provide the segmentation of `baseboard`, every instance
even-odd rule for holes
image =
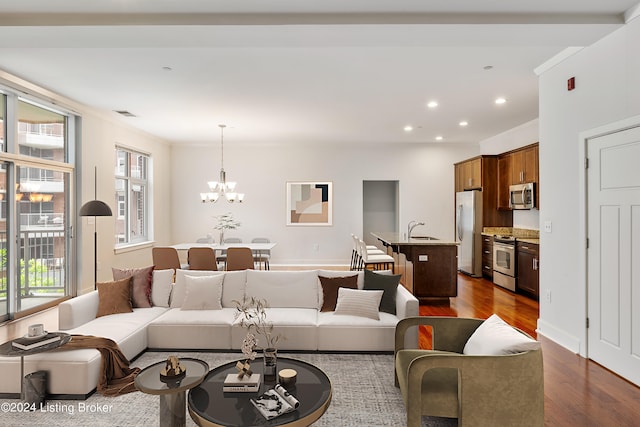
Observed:
[[[538,319],[536,333],[545,337],[574,353],[580,354],[581,348],[581,342],[579,338],[571,335],[549,323],[541,319]]]
[[[46,394],[46,400],[85,400],[95,393],[97,389],[93,389],[92,391],[86,394]],[[20,399],[21,397],[20,393],[0,393],[0,399]]]

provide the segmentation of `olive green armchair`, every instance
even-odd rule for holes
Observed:
[[[499,355],[464,355],[463,350],[469,338],[484,321],[479,319],[444,317],[409,317],[401,320],[396,326],[395,343],[395,363],[396,385],[400,387],[407,411],[407,427],[420,427],[423,415],[458,419],[458,426],[489,427],[502,426],[544,426],[543,362],[541,348],[515,354]],[[404,336],[408,328],[426,324],[433,328],[433,350],[404,349]]]

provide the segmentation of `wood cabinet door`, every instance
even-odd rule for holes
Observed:
[[[536,299],[539,299],[539,272],[538,268],[539,258],[538,256],[537,245],[526,244],[526,250],[520,247],[521,243],[518,243],[517,260],[517,289],[525,292]]]
[[[472,189],[481,188],[482,186],[482,158],[477,158],[468,162],[467,171],[469,184],[468,188]]]
[[[509,209],[509,187],[512,183],[512,155],[510,154],[498,157],[498,192],[497,196],[498,202],[497,209]]]
[[[529,183],[530,182],[538,182],[538,152],[537,147],[533,147],[523,151],[523,182]]]
[[[457,246],[443,246],[435,245],[433,246],[414,246],[411,250],[411,260],[413,264],[414,274],[414,294],[416,297],[431,298],[453,297],[457,296]]]
[[[455,166],[454,164],[455,184],[454,182],[455,188],[455,192],[459,192],[464,191],[464,164],[456,164]]]
[[[512,173],[511,178],[511,184],[518,184],[523,183],[524,163],[524,155],[522,150],[516,151],[511,154],[511,169]]]

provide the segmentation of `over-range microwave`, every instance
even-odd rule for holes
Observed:
[[[509,207],[512,209],[530,209],[535,208],[535,183],[527,183],[523,184],[510,185],[509,189]]]

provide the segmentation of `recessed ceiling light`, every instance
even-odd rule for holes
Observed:
[[[404,127],[404,131],[407,132],[411,132],[413,130],[413,126],[409,125],[408,125]]]
[[[460,121],[459,124],[459,126],[464,127],[468,125],[468,122],[466,121]]]
[[[488,66],[484,66],[483,69],[486,70],[490,70],[494,67],[491,65],[486,65]]]
[[[443,140],[443,136],[439,135],[434,138],[438,141],[442,141]]]
[[[496,104],[502,104],[506,103],[506,99],[502,97],[498,97],[500,98],[496,98],[495,103]]]
[[[429,103],[428,101],[427,107],[432,108],[434,108],[438,106],[438,102],[436,101],[430,101]]]
[[[163,65],[162,70],[167,71],[172,71],[172,68],[168,66],[164,66]]]

